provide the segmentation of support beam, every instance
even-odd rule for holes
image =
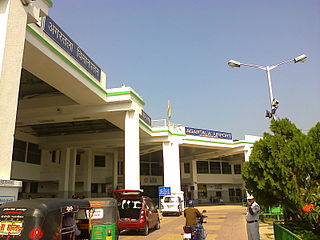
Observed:
[[[0,78],[0,126],[2,126],[0,133],[0,162],[1,166],[0,171],[0,179],[8,180],[10,179],[12,159],[13,143],[15,127],[18,98],[20,80],[25,38],[27,18],[27,14],[21,2],[16,0],[2,0],[0,3]]]
[[[125,119],[125,189],[130,189],[135,190],[140,189],[140,168],[139,137],[139,116],[137,111],[127,111]]]
[[[63,106],[55,107],[57,106],[44,107],[40,107],[26,108],[19,110],[17,117],[18,126],[24,126],[28,125],[39,124],[39,122],[43,122],[47,121],[52,120],[51,122],[55,123],[59,122],[76,121],[79,119],[99,119],[108,118],[110,114],[114,114],[132,110],[132,104],[128,102],[124,103],[115,104],[91,105],[73,105]],[[45,101],[45,99],[40,100],[38,101]],[[24,105],[26,105],[25,100],[24,99]]]
[[[66,198],[70,197],[69,196],[69,192],[68,194],[69,188],[69,181],[70,163],[70,148],[64,148],[66,149],[61,149],[60,169],[61,174],[59,180],[59,197]]]
[[[198,199],[198,187],[197,183],[198,185],[197,172],[197,161],[191,161],[191,168],[192,182],[191,186],[195,187],[194,188],[193,192],[192,190],[193,199],[196,200]]]
[[[171,192],[174,193],[180,193],[181,191],[180,169],[179,145],[179,144],[175,142],[166,142],[164,143],[163,144],[163,157],[164,179],[164,186],[169,187],[171,187]]]
[[[70,151],[70,165],[69,178],[69,182],[68,191],[70,196],[74,195],[75,193],[75,186],[76,168],[76,162],[77,150],[76,148],[72,148]]]
[[[118,150],[117,148],[114,152],[113,157],[113,189],[117,189],[118,183],[118,167],[119,157]]]
[[[93,156],[92,151],[91,149],[87,149],[85,152],[85,169],[86,169],[84,178],[84,195],[87,197],[91,197],[91,190],[92,176],[93,160]]]

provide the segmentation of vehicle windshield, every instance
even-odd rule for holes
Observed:
[[[176,202],[176,199],[173,197],[164,197],[164,202],[167,203],[172,203]]]
[[[130,199],[123,199],[121,203],[121,209],[136,208],[141,209],[142,203],[140,199],[136,200]]]
[[[139,199],[122,199],[121,203],[119,207],[119,211],[120,217],[121,219],[132,220],[137,220],[140,218],[140,214],[142,206],[142,201]]]

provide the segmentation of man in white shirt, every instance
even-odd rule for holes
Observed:
[[[253,196],[248,196],[247,201],[248,199],[248,206],[246,218],[247,224],[247,230],[248,240],[260,240],[259,229],[259,222],[260,208],[259,204],[255,202],[255,200]]]

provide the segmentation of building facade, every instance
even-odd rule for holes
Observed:
[[[1,143],[0,154],[0,202],[16,199],[19,191],[19,198],[38,197],[70,197],[74,195],[89,197],[110,196],[113,189],[143,189],[146,195],[156,198],[158,194],[158,188],[162,186],[170,187],[172,193],[203,202],[221,201],[232,202],[241,200],[245,190],[241,175],[243,163],[248,160],[252,145],[258,138],[253,136],[246,136],[244,141],[233,140],[231,133],[194,128],[169,123],[165,120],[154,121],[144,111],[144,101],[139,94],[130,87],[107,88],[107,78],[105,73],[57,23],[49,17],[49,9],[53,4],[51,0],[2,0],[0,4],[0,22],[5,24],[0,25],[0,123],[1,127],[0,138]]]

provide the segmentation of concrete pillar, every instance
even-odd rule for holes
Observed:
[[[249,149],[248,150],[244,152],[245,160],[245,162],[248,162],[249,161],[249,157],[250,157],[252,151],[251,148]]]
[[[171,187],[171,192],[174,193],[180,193],[181,191],[180,167],[179,145],[178,143],[170,142],[164,142],[163,145],[163,157],[164,179],[164,186],[167,187]]]
[[[16,0],[2,0],[0,3],[0,90],[0,126],[6,126],[1,128],[0,135],[0,166],[0,179],[6,180],[10,179],[12,158],[13,145],[16,117],[18,98],[20,80],[25,37],[26,32],[27,14],[21,2]]]
[[[198,188],[197,183],[198,185],[197,174],[197,161],[195,160],[191,160],[191,170],[192,180],[192,184],[194,187],[193,195],[193,199],[196,200],[198,199]]]
[[[91,149],[87,149],[85,152],[85,157],[84,155],[85,160],[85,164],[84,168],[86,169],[84,179],[84,193],[85,197],[91,197],[91,190],[92,176],[93,158],[92,150]]]
[[[70,163],[69,178],[69,182],[68,187],[69,197],[75,194],[75,186],[76,168],[76,163],[77,149],[73,148],[74,149],[70,149]]]
[[[118,164],[119,156],[117,148],[114,152],[113,161],[113,189],[116,189],[118,185]]]
[[[125,119],[125,174],[125,189],[130,189],[135,190],[140,189],[140,162],[139,139],[139,116],[137,111],[127,111]]]
[[[100,182],[98,185],[98,194],[101,194],[102,190],[102,184]]]
[[[31,182],[27,181],[24,182],[25,186],[25,192],[29,194],[30,194],[31,188]]]
[[[61,163],[60,165],[61,169],[59,183],[59,197],[66,198],[70,197],[69,196],[68,190],[69,192],[69,181],[70,163],[70,148],[64,148],[66,149],[61,149]]]

